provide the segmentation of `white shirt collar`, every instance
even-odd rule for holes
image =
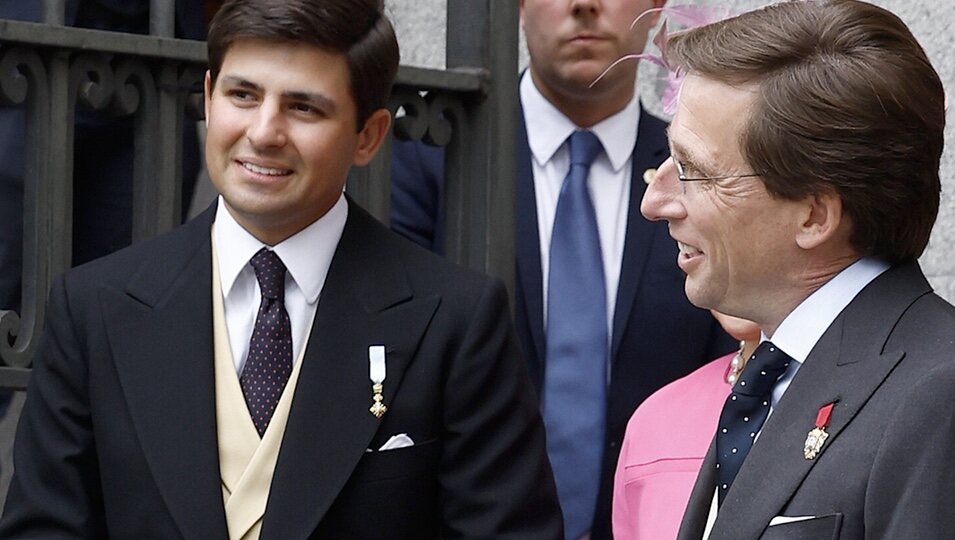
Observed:
[[[540,93],[528,69],[523,75],[520,85],[520,95],[523,108],[530,150],[538,163],[543,164],[549,161],[572,133],[579,128]],[[636,142],[640,108],[638,94],[635,88],[633,99],[620,111],[587,129],[596,134],[616,173],[628,163]]]
[[[279,255],[288,270],[290,277],[302,291],[308,304],[314,304],[317,300],[327,275],[331,262],[344,228],[348,212],[348,205],[343,194],[333,207],[320,218],[294,235],[271,248]],[[229,212],[221,196],[219,196],[214,228],[223,296],[229,295],[240,273],[259,250],[267,246],[242,227]]]
[[[804,300],[783,320],[772,337],[761,336],[761,340],[771,339],[773,343],[800,364],[804,362],[815,345],[836,318],[864,287],[890,267],[888,263],[878,259],[866,257],[858,260],[843,270]]]

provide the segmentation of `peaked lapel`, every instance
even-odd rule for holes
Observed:
[[[380,421],[369,412],[372,395],[369,373],[368,348],[372,345],[386,345],[386,377],[383,394],[385,404],[389,406],[400,386],[403,375],[440,301],[437,297],[415,298],[390,232],[349,199],[349,216],[323,288],[299,377],[274,475],[262,530],[262,539],[306,538],[315,530],[348,480],[376,432]]]
[[[215,214],[214,204],[199,217],[167,236],[155,240],[150,255],[144,260],[123,291],[103,288],[99,291],[115,365],[133,423],[155,482],[183,536],[187,538],[223,538],[227,537],[220,483],[217,448],[214,391],[210,228]]]
[[[665,122],[647,113],[641,105],[636,143],[632,155],[632,171],[629,206],[624,248],[614,314],[611,355],[612,362],[616,362],[621,341],[630,318],[637,293],[643,280],[643,273],[652,251],[655,232],[666,227],[665,222],[652,222],[643,217],[639,210],[646,187],[643,175],[648,168],[657,168],[669,155],[668,143],[665,135]],[[667,240],[673,242],[667,234]]]
[[[615,307],[611,356],[615,358],[630,315],[651,249],[655,231],[663,225],[646,220],[640,213],[640,206],[646,187],[643,177],[645,169],[658,167],[668,156],[668,146],[664,130],[666,123],[646,112],[641,105],[636,143],[632,155],[631,187],[624,250]],[[522,106],[518,124],[517,144],[518,166],[516,182],[516,258],[520,297],[516,300],[524,303],[533,343],[533,359],[539,365],[544,362],[545,342],[543,323],[543,284],[541,254],[532,162],[523,110]]]
[[[914,301],[932,290],[917,266],[913,263],[888,270],[867,286],[840,314],[815,346],[768,420],[743,465],[720,510],[711,538],[757,538],[790,499],[815,464],[825,457],[825,451],[836,440],[843,429],[861,409],[905,354],[903,350],[885,350],[885,345],[896,322]],[[819,407],[836,401],[828,430],[829,436],[820,453],[811,461],[803,456],[803,447],[807,434],[814,426]]]

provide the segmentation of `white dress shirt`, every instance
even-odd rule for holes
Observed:
[[[587,183],[596,214],[606,287],[608,336],[612,335],[612,324],[621,268],[629,210],[632,169],[632,154],[636,141],[640,109],[637,91],[624,109],[589,128],[599,139],[603,147],[591,167]],[[544,318],[545,329],[546,323],[550,241],[561,187],[570,167],[570,159],[566,140],[578,127],[541,94],[528,71],[521,77],[520,92],[532,160],[542,266]]]
[[[320,294],[325,282],[331,262],[347,220],[348,206],[343,194],[336,204],[323,216],[304,229],[275,246],[267,246],[244,229],[229,212],[220,195],[213,231],[216,247],[226,322],[231,350],[237,373],[241,374],[247,355],[255,320],[261,300],[260,286],[249,261],[262,247],[269,247],[281,258],[287,269],[285,292],[285,306],[290,319],[292,339],[292,359],[299,358],[305,337],[314,319]]]
[[[795,375],[825,332],[843,310],[863,288],[891,266],[887,262],[872,258],[862,258],[843,270],[804,300],[782,321],[772,337],[761,335],[761,341],[770,340],[778,348],[787,354],[794,360],[774,388],[771,405],[770,415],[790,384]]]

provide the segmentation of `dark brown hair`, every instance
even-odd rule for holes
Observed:
[[[944,94],[941,81],[914,36],[897,16],[879,7],[855,0],[799,0],[776,4],[673,37],[668,44],[668,59],[691,73],[728,84],[755,84],[759,92],[741,135],[740,148],[751,166],[760,173],[770,194],[793,200],[832,189],[839,195],[852,224],[851,243],[861,254],[880,257],[892,263],[916,259],[927,245],[938,210],[940,191],[939,164],[944,142]]]
[[[301,42],[346,55],[351,81],[351,89],[357,110],[357,129],[361,130],[369,116],[376,110],[386,107],[399,64],[399,50],[393,27],[383,12],[383,0],[231,0],[224,3],[211,22],[207,40],[210,77],[214,85],[227,50],[237,39],[252,38],[282,42]]]

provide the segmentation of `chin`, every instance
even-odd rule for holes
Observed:
[[[697,307],[704,309],[717,309],[716,304],[719,304],[715,300],[714,296],[711,291],[707,290],[704,285],[703,287],[693,283],[693,279],[687,278],[685,284],[685,293],[690,303]]]

